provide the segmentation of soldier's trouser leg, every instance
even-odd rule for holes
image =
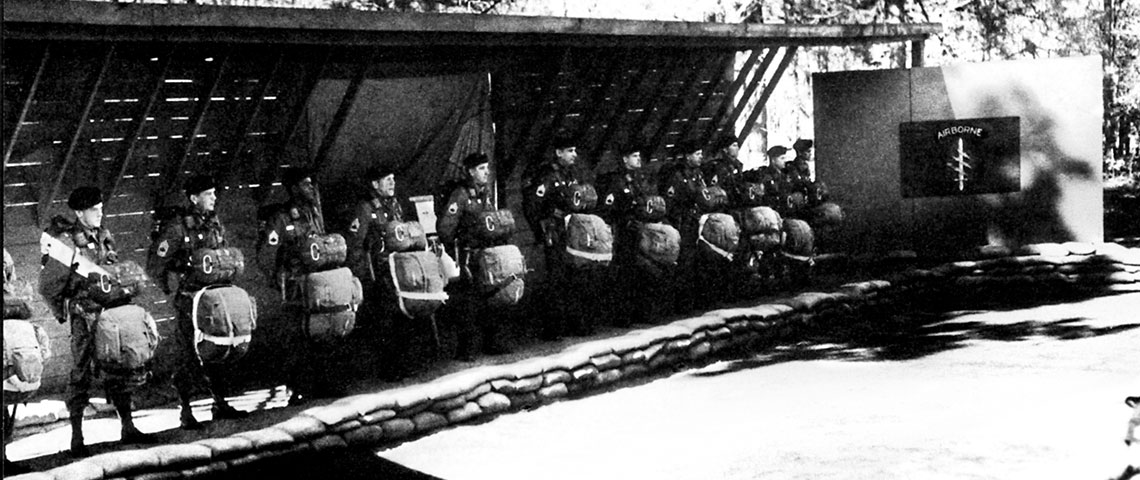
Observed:
[[[196,384],[201,383],[209,385],[203,366],[194,345],[194,325],[191,317],[192,307],[191,297],[178,293],[175,298],[175,307],[177,312],[176,323],[175,348],[176,356],[176,370],[173,376],[173,382],[178,392],[183,426],[193,428],[197,426],[192,411],[191,402]]]
[[[70,378],[67,405],[72,430],[71,445],[72,455],[83,456],[89,454],[85,444],[82,426],[84,412],[90,400],[90,391],[95,373],[93,340],[85,315],[73,314],[71,318],[71,346],[73,362]]]
[[[457,286],[453,313],[458,343],[457,347],[456,358],[462,360],[468,360],[472,359],[476,349],[476,339],[477,331],[480,326],[478,317],[478,292],[474,285],[467,280],[462,280],[461,284]]]

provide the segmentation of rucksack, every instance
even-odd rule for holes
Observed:
[[[93,330],[94,358],[100,369],[111,374],[131,372],[146,368],[156,352],[159,336],[156,323],[150,314],[139,305],[123,305],[103,310],[96,319]]]
[[[594,186],[587,183],[577,183],[568,185],[562,191],[563,198],[562,200],[567,212],[584,213],[592,211],[597,206],[598,195]]]
[[[125,304],[142,291],[148,281],[148,276],[140,265],[132,261],[122,261],[114,264],[99,266],[109,274],[106,275],[92,273],[87,279],[87,290],[89,298],[101,306],[109,308]]]
[[[195,351],[202,362],[212,364],[225,364],[238,361],[247,353],[252,339],[252,334],[256,327],[257,316],[256,301],[242,287],[230,286],[212,286],[204,288],[195,293],[192,304],[192,318],[194,322],[195,340]]]
[[[636,217],[642,221],[655,222],[659,221],[665,218],[667,211],[667,204],[664,197],[656,195],[650,195],[644,197],[636,202]]]
[[[702,215],[699,220],[698,237],[701,243],[708,247],[714,252],[727,259],[731,259],[739,244],[739,229],[735,221],[730,215],[721,213],[711,213]]]
[[[24,392],[35,391],[40,387],[45,364],[47,360],[51,358],[50,339],[44,328],[24,320],[4,320],[3,338],[4,352],[4,359],[3,363],[4,371],[5,389],[9,391]],[[9,380],[14,376],[16,380]]]
[[[641,255],[659,264],[668,265],[675,265],[679,257],[680,247],[680,235],[677,229],[668,224],[660,223],[647,223],[639,225],[638,232],[638,250]]]
[[[218,248],[220,249],[201,248],[192,252],[190,256],[190,271],[185,278],[186,282],[191,285],[203,286],[230,283],[244,272],[245,264],[243,253],[240,249],[230,247]]]
[[[337,268],[343,265],[347,258],[347,245],[343,236],[336,233],[321,235],[314,235],[304,238],[298,243],[296,255],[300,260],[301,270],[305,272],[315,272]]]
[[[388,258],[392,280],[395,285],[399,309],[409,318],[428,318],[449,298],[443,290],[447,282],[443,273],[439,256],[429,251],[396,252]]]
[[[734,206],[745,208],[759,206],[763,204],[765,195],[765,189],[763,183],[741,182],[733,188],[730,201]]]
[[[398,221],[392,221],[385,224],[383,236],[384,240],[384,249],[389,252],[404,252],[416,250],[425,250],[427,244],[426,235],[423,226],[417,221],[400,222]]]
[[[710,186],[699,189],[695,198],[697,204],[702,212],[714,212],[719,210],[728,204],[728,197],[726,191],[722,188],[718,186]]]
[[[512,212],[506,208],[499,210],[485,210],[464,215],[463,221],[465,222],[464,229],[477,244],[484,246],[496,246],[508,243],[516,230],[516,222]]]
[[[814,251],[814,235],[810,225],[806,222],[799,219],[790,218],[783,221],[783,230],[785,234],[783,249],[784,252],[795,256],[802,256],[809,257],[813,255]]]
[[[574,213],[566,217],[566,249],[568,262],[572,265],[577,267],[607,265],[612,261],[613,253],[613,236],[609,225],[596,215]]]
[[[302,278],[302,304],[306,314],[304,326],[306,336],[311,340],[319,342],[335,341],[345,337],[354,329],[356,312],[363,299],[362,286],[359,279],[354,276],[348,266],[334,269],[310,273]]]
[[[770,207],[760,206],[739,211],[739,221],[741,232],[747,235],[763,233],[779,232],[782,227],[782,219],[779,213]]]
[[[484,292],[489,294],[488,304],[494,307],[499,307],[517,304],[523,295],[525,276],[527,270],[525,258],[517,245],[509,244],[477,250],[473,252],[472,273],[473,281]]]

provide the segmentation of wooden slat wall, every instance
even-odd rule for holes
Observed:
[[[65,198],[76,185],[97,184],[113,195],[106,202],[107,219],[125,259],[143,263],[150,238],[152,211],[160,205],[179,200],[181,184],[189,173],[207,171],[222,178],[219,205],[232,242],[247,251],[250,267],[242,284],[258,298],[263,316],[272,318],[276,302],[257,266],[255,206],[280,196],[280,166],[307,161],[298,125],[317,78],[348,78],[365,71],[365,77],[438,75],[458,71],[483,71],[492,74],[492,107],[496,123],[499,169],[506,205],[517,205],[521,173],[549,156],[550,140],[557,134],[578,136],[580,156],[587,165],[598,167],[614,146],[627,140],[645,142],[647,155],[659,161],[682,136],[707,140],[725,127],[713,121],[734,108],[727,90],[744,81],[731,75],[732,52],[671,48],[580,48],[570,47],[498,48],[473,47],[403,50],[356,47],[7,40],[0,59],[4,75],[4,150],[11,153],[4,166],[4,246],[19,260],[18,275],[34,283],[38,272],[38,234],[52,214],[66,214]],[[49,318],[45,307],[37,302],[37,320],[47,325],[59,357],[50,363],[44,394],[62,389],[70,360],[66,328]],[[173,312],[157,288],[143,295],[165,336],[173,334]],[[284,352],[271,345],[255,348],[244,367],[253,372]],[[159,362],[157,379],[164,380],[170,366]],[[262,328],[285,328],[271,320],[262,322]]]

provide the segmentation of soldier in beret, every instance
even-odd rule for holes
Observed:
[[[465,221],[468,216],[495,209],[491,180],[490,159],[486,154],[480,152],[467,155],[463,160],[466,176],[465,181],[452,190],[437,220],[437,230],[441,241],[445,248],[454,249],[458,255],[454,257],[460,266],[466,266],[477,249],[485,247],[465,227],[473,222]],[[482,334],[482,352],[491,355],[504,354],[510,351],[500,342],[498,326],[492,317],[486,300],[470,277],[470,268],[461,268],[461,278],[451,285],[458,340],[456,358],[467,362],[474,359],[477,332]]]
[[[66,402],[72,429],[71,454],[78,457],[90,455],[85,443],[82,427],[84,412],[89,403],[92,385],[96,375],[94,341],[91,327],[102,310],[101,306],[88,297],[87,291],[82,285],[86,280],[75,272],[74,267],[54,260],[47,254],[49,248],[43,245],[43,267],[40,274],[39,290],[45,301],[60,323],[71,322],[71,339],[72,367]],[[114,238],[102,222],[104,217],[102,191],[96,187],[84,186],[71,191],[67,203],[74,217],[56,215],[44,232],[74,249],[76,255],[81,255],[97,265],[110,265],[118,261]],[[128,379],[109,377],[103,382],[108,396],[120,416],[123,443],[155,443],[155,438],[136,429],[132,418],[132,389],[146,379]]]
[[[293,167],[283,171],[282,186],[288,191],[289,199],[285,204],[276,206],[270,214],[266,224],[264,241],[267,246],[276,250],[274,274],[279,289],[286,290],[288,279],[296,273],[299,260],[289,255],[302,240],[314,235],[324,235],[326,231],[317,188],[314,182],[312,173],[305,168]]]
[[[190,430],[202,429],[202,425],[193,415],[191,403],[195,385],[202,383],[214,400],[213,419],[238,419],[246,417],[249,413],[233,408],[224,397],[228,394],[229,367],[205,364],[197,357],[195,346],[195,321],[193,317],[193,294],[209,285],[191,284],[188,275],[191,271],[191,253],[202,248],[217,249],[226,247],[225,229],[216,211],[217,198],[216,181],[211,175],[199,174],[193,176],[186,182],[184,192],[189,201],[189,206],[168,219],[156,223],[157,233],[148,252],[148,272],[165,293],[174,295],[172,302],[177,313],[176,356],[174,382],[179,394],[181,410],[180,419],[182,428]]]

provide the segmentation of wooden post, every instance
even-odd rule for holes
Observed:
[[[697,61],[704,60],[704,64],[695,65],[691,66],[688,76],[684,79],[675,100],[663,116],[663,120],[656,130],[649,144],[654,148],[658,146],[667,133],[674,120],[674,118],[689,98],[696,94],[697,88],[701,75],[711,64],[714,68],[720,64],[712,53],[698,50],[693,60]]]
[[[82,133],[84,125],[87,123],[97,97],[99,89],[107,72],[116,47],[110,46],[104,56],[101,66],[90,87],[90,92],[84,108],[81,113],[62,161],[48,194],[40,199],[37,216],[47,213],[53,201],[58,195]]]
[[[716,90],[722,85],[726,77],[724,73],[727,69],[732,67],[735,57],[735,53],[725,55],[726,58],[718,64],[710,81],[706,86],[701,95],[700,99],[689,117],[684,129],[679,133],[678,138],[683,139],[688,138],[691,133],[695,129],[701,115],[704,111],[708,103],[715,94]]]
[[[559,73],[567,69],[570,59],[570,48],[563,48],[560,57],[560,61],[557,68],[548,70],[543,82],[539,97],[534,99],[541,104],[535,106],[531,114],[523,125],[527,132],[525,136],[517,136],[512,143],[511,148],[505,151],[510,152],[509,157],[514,165],[530,163],[524,158],[532,153],[527,151],[527,146],[537,134],[542,114],[546,109],[545,99],[557,84]],[[545,153],[541,151],[536,154],[541,156]]]
[[[6,169],[10,161],[22,125],[25,120],[36,93],[50,56],[51,44],[47,44],[44,48],[39,65],[34,75],[26,97],[17,120],[8,139],[8,144],[5,150],[4,157],[4,168]]]
[[[637,88],[645,79],[647,71],[651,68],[651,64],[659,61],[659,57],[655,55],[647,55],[643,56],[643,61],[640,67],[631,76],[618,101],[617,107],[613,116],[606,121],[606,127],[602,135],[591,152],[591,158],[598,158],[605,149],[610,138],[616,130],[627,112],[631,99],[636,97],[639,89]]]
[[[146,121],[156,104],[159,97],[176,49],[172,46],[162,55],[161,66],[158,70],[157,75],[152,85],[148,100],[143,110],[135,120],[130,136],[125,141],[125,146],[117,169],[111,170],[118,173],[112,181],[108,196],[112,196],[116,193],[127,170],[137,144],[145,129]]]
[[[770,81],[766,84],[761,96],[744,125],[741,132],[737,136],[739,142],[743,143],[751,132],[751,126],[757,119],[769,98],[778,84],[783,73],[791,63],[796,53],[796,46],[789,46],[785,48],[785,54]]]
[[[725,124],[730,132],[734,132],[736,123],[740,118],[756,90],[761,83],[766,72],[770,66],[776,55],[778,48],[774,48],[769,50],[753,77],[742,94],[739,102],[733,110]]]
[[[911,68],[920,68],[924,66],[924,51],[925,39],[924,38],[910,41],[911,47]]]
[[[726,91],[721,103],[718,107],[716,115],[712,119],[701,136],[703,138],[708,138],[718,129],[719,125],[733,104],[735,95],[744,84],[759,58],[760,53],[760,49],[753,49],[738,75],[734,79]],[[773,49],[769,49],[769,55],[771,55]],[[763,71],[758,73],[762,75]]]

